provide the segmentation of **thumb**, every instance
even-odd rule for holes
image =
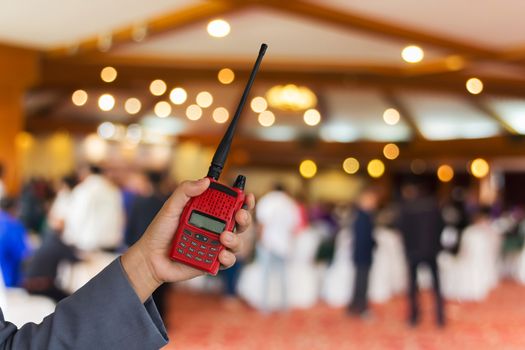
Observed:
[[[210,180],[208,178],[204,178],[197,181],[185,181],[180,184],[164,205],[161,210],[161,215],[167,217],[174,219],[178,219],[190,198],[195,197],[201,194],[208,188],[210,184]]]

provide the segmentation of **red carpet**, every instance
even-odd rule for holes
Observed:
[[[412,329],[405,324],[406,307],[405,298],[399,297],[386,304],[372,306],[373,318],[365,321],[346,317],[343,309],[334,309],[321,304],[311,309],[264,316],[242,304],[235,308],[216,295],[199,295],[175,292],[170,297],[169,329],[170,343],[165,349],[275,349],[300,350],[319,349],[448,349],[495,349],[502,350],[525,349],[525,287],[509,282],[504,282],[482,303],[469,303],[447,302],[448,323],[446,329],[439,329],[434,326],[433,300],[430,293],[423,293],[422,300],[423,321],[419,327]]]

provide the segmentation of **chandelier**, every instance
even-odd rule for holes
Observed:
[[[316,106],[317,102],[317,97],[309,88],[302,86],[297,86],[293,84],[289,84],[285,85],[278,85],[271,88],[267,91],[266,98],[270,106],[279,109],[286,111],[303,111]]]

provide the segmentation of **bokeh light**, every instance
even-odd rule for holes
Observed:
[[[212,94],[207,91],[203,91],[197,94],[196,100],[197,104],[202,108],[206,108],[212,105],[213,101],[213,97]]]
[[[396,159],[399,156],[400,152],[399,148],[396,144],[390,143],[386,145],[385,145],[383,149],[383,154],[387,159],[392,160]]]
[[[442,182],[449,182],[453,179],[454,175],[454,171],[451,166],[445,164],[438,167],[437,173],[438,179]]]
[[[350,157],[348,158],[346,158],[343,163],[343,169],[346,173],[350,174],[354,174],[358,172],[360,166],[359,162],[356,158]]]
[[[395,125],[399,122],[400,118],[400,113],[394,108],[389,108],[385,110],[383,114],[383,119],[387,125]]]
[[[114,81],[117,77],[117,71],[114,67],[108,66],[101,70],[100,76],[103,81],[109,83]]]
[[[315,162],[311,160],[308,159],[301,162],[299,169],[300,174],[305,178],[311,178],[315,176],[317,172],[317,166]]]
[[[72,102],[77,106],[82,106],[86,104],[88,99],[88,95],[86,91],[80,89],[75,91],[74,91],[72,95]]]
[[[220,124],[224,123],[228,120],[229,116],[229,113],[227,109],[223,107],[218,107],[213,111],[213,115],[212,116],[215,122],[220,123]]]
[[[303,118],[305,123],[310,126],[314,126],[318,124],[321,120],[321,115],[319,111],[315,109],[309,109],[305,111]]]
[[[259,124],[265,127],[268,127],[273,125],[275,121],[275,117],[274,113],[268,110],[266,110],[259,114],[258,119]]]
[[[228,68],[224,68],[220,70],[218,74],[218,78],[219,82],[226,85],[231,83],[234,81],[235,77],[234,71]]]
[[[230,32],[231,28],[228,22],[222,19],[217,19],[209,22],[207,26],[207,30],[210,36],[218,38],[221,38],[227,36]]]
[[[260,96],[258,96],[253,98],[250,104],[252,110],[256,113],[261,113],[267,109],[268,105],[268,104],[265,98]]]
[[[103,111],[109,111],[113,109],[115,104],[115,100],[113,96],[110,94],[104,94],[100,96],[98,100],[98,104],[99,108]]]
[[[193,105],[189,105],[186,109],[186,115],[188,119],[194,121],[200,119],[202,116],[202,112],[203,114],[201,107],[195,104],[191,104]]]
[[[384,174],[385,170],[385,166],[383,162],[381,160],[377,159],[373,159],[368,163],[367,168],[368,174],[373,178],[378,178],[382,176]]]
[[[141,101],[136,98],[132,97],[127,99],[124,107],[127,113],[134,115],[141,111],[142,106]]]
[[[114,124],[110,122],[103,122],[98,126],[97,131],[98,134],[101,138],[106,139],[110,139],[115,136],[116,130],[116,128]]]
[[[483,84],[481,80],[477,78],[471,78],[467,80],[466,84],[466,88],[468,92],[475,95],[480,94],[483,90]]]
[[[403,60],[409,63],[416,63],[421,61],[424,57],[424,52],[419,46],[413,45],[412,45],[405,47],[402,51],[402,56]]]
[[[154,112],[157,116],[161,118],[165,118],[169,116],[172,112],[172,108],[170,104],[166,101],[161,101],[157,102],[154,108]]]
[[[473,160],[470,165],[470,170],[473,176],[477,178],[482,178],[488,175],[489,171],[490,171],[490,167],[487,161],[481,158],[476,158],[478,159]]]
[[[184,103],[187,99],[187,94],[186,90],[180,87],[175,87],[177,88],[172,89],[170,93],[170,98],[171,102],[177,105],[180,105]]]
[[[163,95],[166,91],[167,90],[167,86],[165,82],[164,81],[160,79],[156,79],[151,82],[149,89],[152,95],[153,94],[155,96],[159,96]]]

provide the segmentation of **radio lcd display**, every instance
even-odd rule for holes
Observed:
[[[214,233],[220,234],[224,231],[226,224],[225,222],[217,220],[211,217],[202,214],[196,211],[193,211],[190,218],[189,223],[196,227],[201,228]]]

